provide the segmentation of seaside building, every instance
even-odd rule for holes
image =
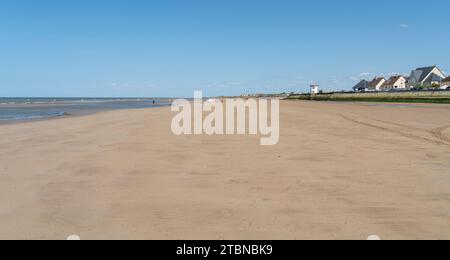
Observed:
[[[372,80],[372,81],[368,83],[368,91],[380,91],[381,89],[381,88],[386,81],[387,80],[383,77],[377,77]]]
[[[393,76],[382,85],[381,89],[384,90],[407,89],[407,80],[404,76],[398,75],[394,76]]]
[[[313,94],[319,94],[319,85],[311,85],[310,88],[310,93]]]
[[[375,77],[372,81],[362,80],[352,88],[356,92],[373,92],[378,91],[401,90],[409,90],[419,88],[436,88],[447,89],[450,84],[450,77],[446,77],[442,70],[441,70],[436,66],[426,67],[418,68],[412,71],[409,77],[407,77],[400,75],[396,75],[391,77],[387,80],[383,77]]]
[[[369,84],[370,83],[366,80],[361,80],[358,84],[353,87],[353,90],[356,92],[365,92],[369,90],[368,88]]]
[[[450,76],[442,80],[441,87],[441,89],[449,89],[450,87]]]
[[[431,67],[416,68],[418,69],[412,71],[407,84],[409,88],[422,87],[427,87],[440,86],[445,77],[444,73],[436,66],[429,66]]]

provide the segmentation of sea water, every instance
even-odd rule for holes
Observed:
[[[127,109],[134,109],[158,107],[170,105],[169,99],[155,98],[0,98],[0,122],[11,122],[18,121],[35,120],[59,117],[71,115],[85,115],[108,110]]]

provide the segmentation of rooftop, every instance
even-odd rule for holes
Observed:
[[[400,75],[395,75],[397,76],[393,76],[384,84],[387,85],[394,85],[399,79],[403,77],[404,79],[404,76]]]

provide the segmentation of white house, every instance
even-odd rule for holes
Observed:
[[[446,89],[450,88],[450,77],[446,77],[448,78],[443,79],[441,85],[441,89]]]
[[[319,94],[319,85],[311,85],[310,88],[310,93],[313,94]]]
[[[442,81],[445,77],[445,76],[441,70],[436,66],[433,66],[429,67],[418,68],[415,70],[413,70],[407,84],[411,88],[413,88],[418,86],[425,87],[431,87],[434,85],[440,86]]]
[[[386,81],[387,80],[383,77],[375,77],[370,83],[369,81],[368,87],[368,91],[380,91],[382,86],[383,86]]]
[[[383,84],[382,89],[385,90],[404,89],[408,88],[407,87],[407,80],[404,76],[398,75],[394,76],[393,76]]]

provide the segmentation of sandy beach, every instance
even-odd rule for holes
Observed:
[[[104,112],[92,115],[34,122],[0,125],[0,239],[64,239],[73,233],[84,239],[363,239],[375,234],[384,239],[450,239],[450,105],[422,104],[337,103],[296,101],[281,101],[280,142],[275,146],[259,146],[259,136],[174,136],[169,128],[173,115],[168,107]]]

